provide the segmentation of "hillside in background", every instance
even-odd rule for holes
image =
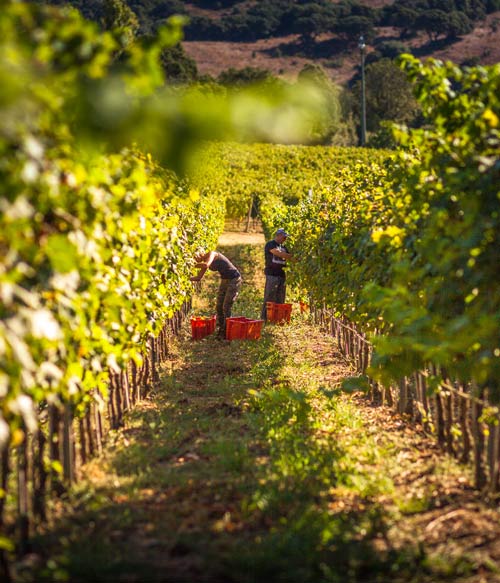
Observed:
[[[348,35],[325,32],[318,34],[309,46],[305,46],[299,33],[239,42],[235,40],[194,40],[189,32],[183,44],[186,51],[196,62],[200,73],[216,76],[229,68],[255,67],[269,70],[276,75],[294,78],[305,65],[312,62],[323,66],[333,80],[342,84],[348,83],[358,71],[360,60],[357,30]],[[500,62],[500,9],[474,21],[471,32],[451,38],[443,36],[432,36],[421,29],[412,34],[402,34],[402,29],[395,26],[375,26],[369,36],[366,47],[368,63],[382,56],[393,56],[404,49],[423,59],[431,57],[461,64],[481,64],[488,65]],[[186,9],[191,16],[210,18],[219,22],[230,14],[234,7],[214,9],[200,8],[199,3],[186,3]],[[378,9],[396,4],[391,0],[364,0],[361,4],[371,9]],[[253,2],[245,2],[241,5],[257,4]],[[410,1],[399,4],[417,4]]]
[[[120,23],[122,6],[130,8],[137,19],[138,34],[150,34],[168,18],[176,13],[186,15],[184,50],[195,61],[199,74],[217,77],[224,71],[249,67],[268,70],[275,75],[293,79],[307,63],[320,64],[332,80],[342,84],[349,83],[359,70],[360,57],[358,39],[362,33],[365,39],[367,64],[382,58],[393,58],[405,51],[423,59],[433,57],[465,65],[500,63],[500,0],[246,0],[193,0],[186,2],[179,0],[37,0],[46,3],[75,5],[87,18],[109,23],[109,9],[113,14],[111,20]]]
[[[341,43],[332,35],[324,34],[317,39],[319,56],[311,56],[301,53],[298,43],[299,34],[247,42],[211,41],[183,41],[185,52],[195,60],[200,73],[216,76],[228,68],[240,68],[248,66],[266,69],[277,75],[293,78],[307,64],[312,62],[323,66],[333,80],[342,84],[349,82],[356,73],[360,62],[360,55],[356,43]],[[500,28],[495,24],[500,18],[500,12],[488,16],[485,21],[477,24],[472,32],[450,44],[429,41],[425,35],[421,34],[405,42],[408,51],[423,59],[430,57],[462,64],[475,64],[490,65],[500,62]],[[377,38],[374,44],[367,44],[367,57],[377,54],[377,45],[385,39],[392,40],[398,36],[394,28],[386,27],[377,29]]]
[[[341,84],[349,82],[359,69],[360,57],[356,43],[338,43],[332,35],[324,34],[316,40],[323,56],[312,57],[302,54],[297,44],[299,35],[293,35],[249,42],[209,41],[184,41],[183,45],[187,54],[195,60],[200,73],[216,76],[228,68],[240,68],[248,66],[266,69],[277,75],[293,78],[307,64],[312,62],[322,65],[333,80]],[[449,60],[461,64],[479,64],[488,65],[500,62],[500,27],[496,27],[495,22],[500,16],[500,12],[489,16],[482,22],[478,23],[472,32],[450,44],[435,42],[430,43],[423,33],[407,41],[407,46],[410,52],[423,59],[431,57],[443,60]],[[367,44],[367,55],[377,54],[377,47],[384,39],[391,40],[397,35],[394,29],[387,27],[377,29],[377,38],[375,44]]]

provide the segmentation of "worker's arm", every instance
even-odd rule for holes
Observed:
[[[290,253],[283,251],[278,250],[277,248],[274,248],[270,250],[271,254],[283,259],[292,259],[293,255]]]
[[[194,276],[189,279],[194,282],[199,281],[202,279],[210,265],[211,265],[217,254],[216,252],[211,251],[203,257],[203,261],[198,262],[195,267],[199,269],[198,275]]]

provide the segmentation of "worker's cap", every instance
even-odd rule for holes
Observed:
[[[276,232],[275,234],[278,235],[282,235],[286,237],[290,236],[289,235],[283,228],[279,228]]]

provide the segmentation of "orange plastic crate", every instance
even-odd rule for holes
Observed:
[[[261,336],[262,327],[264,320],[252,320],[247,323],[247,338],[255,340],[259,339]]]
[[[248,320],[248,318],[242,317],[231,317],[226,319],[226,339],[230,340],[239,339],[244,339],[246,336],[246,323]]]
[[[215,332],[216,326],[216,314],[208,319],[207,328],[208,326],[209,333],[211,333]]]
[[[276,318],[277,313],[276,306],[277,304],[273,302],[266,302],[266,307],[267,321],[270,322],[274,322]]]
[[[216,319],[216,315],[211,317],[191,317],[191,325],[192,339],[199,340],[204,338],[215,331]]]
[[[292,309],[292,304],[283,304],[271,302],[266,302],[267,321],[273,323],[281,323],[290,322],[291,313]]]
[[[244,317],[234,317],[226,319],[226,339],[233,340],[253,339],[255,340],[260,338],[263,321],[261,320],[255,320]]]

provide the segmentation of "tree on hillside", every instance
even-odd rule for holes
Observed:
[[[484,19],[487,13],[492,11],[491,10],[492,5],[486,0],[456,0],[456,10],[465,12],[470,19],[475,21]]]
[[[164,70],[167,83],[172,84],[187,84],[192,83],[198,79],[198,71],[196,61],[187,55],[181,43],[172,47],[164,48],[160,56],[161,63]]]
[[[302,10],[300,15],[296,18],[294,27],[290,31],[300,34],[301,42],[308,47],[314,44],[315,38],[320,34],[325,31],[325,22],[320,12],[314,12],[310,13],[306,10]]]
[[[377,24],[380,19],[381,13],[380,9],[375,8],[354,2],[350,5],[351,7],[351,14],[349,15],[355,16],[359,16],[367,18]]]
[[[283,33],[290,34],[299,34],[302,44],[308,47],[313,45],[317,36],[322,33],[332,30],[335,25],[336,19],[335,11],[331,5],[324,5],[314,2],[306,2],[306,3],[294,6],[283,14],[280,31]]]
[[[393,59],[404,53],[410,53],[411,49],[404,43],[400,41],[394,40],[391,40],[382,42],[378,45],[377,50],[381,56],[386,58]]]
[[[468,34],[473,30],[474,26],[472,22],[469,18],[464,12],[458,11],[451,11],[448,16],[447,33],[448,37],[453,39]]]
[[[412,91],[412,87],[405,74],[391,59],[382,59],[366,67],[365,83],[366,95],[366,110],[367,130],[375,134],[381,130],[381,123],[389,121],[399,123],[411,124],[416,118],[419,112],[419,107]],[[353,107],[355,114],[359,119],[360,109],[361,83],[358,81],[352,86]]]
[[[155,20],[166,19],[173,15],[182,14],[186,14],[186,9],[184,3],[180,0],[162,0],[156,4],[149,12],[150,16]]]
[[[420,13],[416,9],[404,6],[398,4],[393,6],[386,7],[383,13],[382,22],[383,25],[395,27],[401,29],[400,35],[402,38],[407,36],[410,32],[414,30],[416,22]]]
[[[456,4],[455,0],[426,0],[425,4],[423,3],[421,7],[422,11],[425,10],[437,9],[448,13],[456,9]]]
[[[192,16],[184,30],[184,36],[186,40],[221,40],[225,39],[226,31],[223,22],[202,16]]]
[[[246,13],[248,26],[258,35],[256,36],[267,38],[276,34],[280,24],[283,12],[280,4],[276,2],[262,2],[249,7]]]
[[[193,0],[193,4],[205,8],[214,10],[218,10],[229,7],[233,6],[244,1],[245,0]]]
[[[338,20],[333,30],[348,41],[357,42],[359,35],[363,34],[367,41],[374,37],[374,22],[371,18],[364,16],[350,16]]]
[[[436,9],[421,12],[415,24],[415,29],[423,31],[427,33],[431,41],[435,41],[440,36],[447,35],[448,23],[448,14],[442,10]]]
[[[268,70],[259,68],[251,67],[248,66],[240,69],[230,68],[220,73],[217,80],[220,84],[230,87],[242,87],[253,84],[260,83],[269,80],[272,76]]]
[[[119,28],[123,29],[125,37],[125,46],[133,43],[140,27],[139,21],[136,15],[130,7],[122,0],[104,0],[102,8],[102,16],[99,22],[105,30],[109,30]]]
[[[247,9],[239,8],[235,9],[230,15],[222,19],[222,24],[226,32],[226,36],[232,40],[237,41],[243,41],[247,40],[252,41],[262,38],[267,38],[274,35],[280,23],[281,12],[275,3],[260,3],[251,6]]]

